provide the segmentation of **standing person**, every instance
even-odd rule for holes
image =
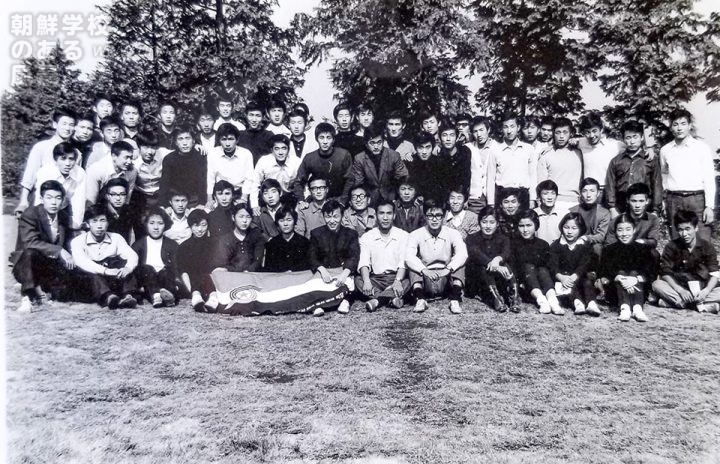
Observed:
[[[580,119],[579,128],[583,136],[578,142],[577,147],[582,152],[585,179],[589,177],[598,180],[600,185],[599,190],[599,198],[598,202],[602,205],[606,205],[605,196],[605,190],[606,178],[611,161],[626,149],[621,142],[606,135],[603,121],[601,115],[597,112],[589,112]]]
[[[606,247],[603,251],[598,273],[602,287],[610,287],[613,291],[607,292],[617,297],[612,299],[617,302],[620,308],[619,320],[624,322],[634,318],[639,322],[646,322],[648,319],[643,310],[646,295],[645,286],[653,279],[655,264],[649,248],[635,242],[635,220],[630,214],[624,213],[614,220],[613,228],[618,241]]]
[[[694,309],[700,312],[708,312],[717,314],[720,307],[720,290],[718,286],[718,265],[717,254],[712,244],[699,236],[700,219],[693,210],[679,210],[672,221],[676,229],[675,233],[679,237],[666,244],[662,254],[660,264],[660,278],[653,283],[652,289],[659,298],[658,306],[682,309]]]
[[[114,111],[114,105],[110,96],[101,92],[95,96],[91,110],[94,115],[93,121],[95,129],[99,130],[100,121],[104,118],[112,115]],[[96,132],[92,139],[96,141],[102,139],[102,133]]]
[[[327,200],[328,188],[328,180],[322,175],[312,176],[309,182],[310,202],[302,202],[297,205],[298,218],[295,230],[298,234],[302,235],[309,239],[313,230],[324,225],[325,223],[322,212],[322,208]]]
[[[46,165],[40,168],[36,174],[36,184],[33,191],[39,192],[43,183],[49,180],[57,181],[63,186],[64,192],[61,210],[65,211],[72,219],[71,224],[72,229],[79,230],[82,223],[86,202],[86,173],[78,164],[78,153],[70,142],[60,142],[53,150],[53,158],[56,163]],[[41,195],[36,195],[34,204],[39,206],[42,202]]]
[[[508,188],[515,188],[519,190],[519,200],[522,209],[528,209],[531,203],[536,201],[534,188],[537,184],[537,158],[535,150],[532,146],[519,140],[518,136],[519,132],[518,116],[513,113],[506,113],[502,117],[503,142],[494,150],[490,152],[491,156],[488,163],[487,186],[488,203],[499,205],[499,199],[501,191]]]
[[[359,153],[363,151],[365,146],[362,137],[357,135],[352,129],[352,111],[350,107],[347,103],[340,103],[333,109],[333,114],[338,130],[333,132],[334,143],[336,147],[346,150],[350,154],[353,159]],[[316,139],[317,137],[317,127],[316,129]],[[319,138],[317,143],[320,143]]]
[[[457,129],[458,135],[458,145],[465,145],[470,143],[473,141],[472,134],[470,126],[472,120],[472,116],[467,113],[459,113],[455,118],[455,125]]]
[[[213,127],[216,132],[220,125],[227,123],[231,124],[236,127],[240,131],[246,130],[245,125],[240,120],[233,118],[234,106],[234,95],[223,90],[218,93],[216,100],[217,104],[216,109],[219,116],[215,122]]]
[[[478,221],[478,215],[471,211],[465,209],[465,196],[459,187],[455,187],[450,190],[447,201],[448,211],[444,219],[444,226],[457,230],[461,233],[462,239],[465,241],[468,235],[478,232],[480,229]]]
[[[323,205],[322,209],[325,225],[316,229],[311,232],[309,254],[309,261],[311,270],[319,275],[326,284],[335,281],[338,287],[346,284],[346,282],[357,269],[360,255],[358,236],[355,231],[340,224],[344,208],[342,204],[335,200],[329,200]],[[348,299],[343,299],[337,310],[341,314],[349,313],[350,305]],[[321,307],[314,311],[314,316],[322,316],[324,312]]]
[[[104,195],[104,188],[111,179],[121,178],[127,181],[128,187],[127,196],[124,200],[129,203],[137,178],[137,171],[133,165],[133,147],[127,141],[120,141],[112,144],[110,157],[90,166],[86,174],[86,202],[90,205],[97,203]]]
[[[394,219],[394,225],[399,228],[409,233],[425,225],[425,217],[421,202],[419,202],[416,194],[417,192],[414,181],[410,179],[406,179],[399,184],[398,191],[398,198],[395,202]]]
[[[471,129],[473,136],[473,141],[465,145],[469,148],[471,155],[471,174],[468,204],[468,209],[477,214],[481,208],[488,204],[488,177],[489,165],[493,157],[492,153],[498,148],[498,144],[491,137],[491,123],[489,119],[479,116],[472,119],[471,124]]]
[[[162,174],[159,185],[159,204],[168,204],[172,191],[181,191],[186,192],[188,199],[188,207],[193,208],[200,205],[207,205],[207,174],[208,162],[206,157],[201,155],[199,151],[195,149],[192,128],[188,125],[183,125],[177,128],[175,142],[177,149],[166,156],[162,163]]]
[[[59,108],[53,112],[52,121],[52,125],[55,131],[54,135],[48,139],[36,143],[30,150],[20,184],[22,188],[20,194],[19,203],[15,210],[15,215],[18,216],[26,209],[30,206],[31,202],[29,196],[36,184],[36,174],[42,166],[54,164],[53,150],[57,144],[69,140],[74,133],[77,116],[71,109]]]
[[[407,268],[410,272],[410,279],[412,286],[412,293],[416,300],[414,312],[425,312],[428,307],[426,297],[448,292],[450,300],[450,311],[454,314],[462,314],[462,308],[460,304],[463,288],[465,284],[465,265],[468,258],[467,248],[459,232],[443,226],[443,218],[446,212],[441,204],[431,199],[425,201],[424,209],[427,225],[409,234],[405,260]]]
[[[74,132],[69,141],[71,142],[73,146],[79,153],[78,162],[78,166],[85,169],[88,157],[89,157],[94,143],[95,131],[95,120],[94,113],[88,112],[82,114],[78,114]]]
[[[546,116],[540,119],[541,124],[538,138],[542,143],[546,144],[548,148],[552,148],[553,138],[553,126],[554,122],[552,117]]]
[[[263,115],[265,111],[263,106],[255,102],[249,102],[246,108],[246,118],[248,125],[247,129],[238,133],[238,146],[242,147],[248,150],[252,153],[253,167],[261,157],[271,152],[270,140],[274,134],[263,128]]]
[[[176,132],[177,108],[176,104],[168,100],[166,100],[161,102],[158,108],[158,126],[157,131],[159,142],[159,146],[170,151],[175,149],[175,143],[178,135]]]
[[[670,114],[671,130],[675,140],[663,146],[660,151],[660,159],[662,172],[665,176],[665,182],[666,196],[665,201],[672,239],[678,239],[678,229],[674,221],[676,214],[679,210],[686,210],[693,211],[701,220],[698,225],[698,231],[702,239],[709,240],[711,233],[711,226],[714,220],[715,192],[715,175],[712,152],[704,142],[691,135],[692,116],[686,109],[677,109]]]
[[[538,184],[536,189],[539,202],[539,206],[533,210],[538,214],[539,224],[537,231],[537,236],[545,241],[549,244],[560,238],[560,232],[559,223],[563,216],[558,211],[556,207],[556,201],[558,193],[558,186],[551,180],[544,180]]]
[[[252,190],[252,180],[254,172],[253,154],[249,150],[238,145],[238,141],[240,133],[234,125],[226,123],[219,126],[217,133],[217,138],[219,142],[219,146],[212,149],[207,155],[207,193],[208,201],[206,207],[210,209],[212,200],[212,190],[217,181],[224,180],[230,182],[234,189],[242,192],[242,197],[247,198]]]
[[[267,115],[269,122],[266,129],[276,135],[283,135],[287,137],[291,135],[289,128],[285,126],[286,107],[285,102],[277,97],[271,100],[267,109]]]
[[[18,247],[11,257],[13,265],[13,275],[20,284],[21,293],[20,312],[32,312],[33,306],[44,304],[48,299],[46,292],[67,285],[65,277],[75,266],[74,260],[67,250],[69,243],[70,216],[61,207],[65,197],[65,191],[59,181],[47,180],[41,184],[37,190],[39,204],[24,210],[18,221]]]
[[[540,118],[534,115],[530,115],[522,119],[521,135],[522,133],[522,141],[532,146],[535,151],[537,159],[539,159],[540,155],[551,146],[550,144],[542,141],[539,136],[542,123]]]
[[[552,149],[545,151],[538,161],[537,167],[538,171],[537,180],[552,180],[558,185],[558,197],[556,201],[557,206],[560,211],[568,211],[573,206],[578,204],[580,183],[583,178],[583,166],[582,155],[578,149],[569,147],[568,143],[572,134],[572,122],[566,118],[558,118],[553,125],[553,145]]]
[[[364,137],[365,131],[373,124],[374,120],[374,112],[371,106],[365,103],[361,103],[356,109],[355,114],[355,118],[357,122],[358,128],[356,134],[361,137]]]
[[[436,149],[435,137],[429,133],[422,131],[416,139],[416,146],[417,150],[413,157],[412,161],[406,164],[409,173],[409,177],[413,183],[417,191],[418,198],[424,199],[432,199],[437,202],[441,203],[445,201],[446,192],[442,190],[443,186],[436,180],[441,169],[439,157],[433,154]]]
[[[440,150],[438,156],[438,168],[433,182],[438,185],[438,189],[442,192],[442,201],[451,188],[461,187],[463,194],[467,196],[469,190],[471,177],[471,154],[470,150],[466,145],[458,146],[457,141],[457,129],[451,121],[443,119],[439,128],[440,138]]]
[[[373,312],[389,304],[393,307],[398,309],[403,306],[403,298],[410,288],[410,283],[406,276],[405,255],[409,234],[393,225],[395,213],[395,207],[393,203],[384,199],[377,205],[378,227],[369,231],[360,238],[360,256],[358,266],[359,275],[355,279],[355,286],[367,299],[365,307],[368,312]]]
[[[120,120],[122,124],[122,136],[123,140],[131,140],[136,143],[136,138],[139,132],[140,125],[143,117],[141,104],[138,101],[130,99],[123,102],[120,107]]]
[[[85,167],[88,171],[92,164],[103,161],[110,157],[112,144],[122,140],[122,123],[117,117],[113,116],[104,117],[100,122],[100,130],[103,138],[92,145],[91,151],[85,162]]]
[[[398,184],[408,176],[408,171],[399,154],[393,150],[384,147],[384,128],[378,124],[374,124],[364,130],[365,150],[357,154],[353,162],[352,171],[352,180],[353,186],[363,186],[367,191],[371,205],[375,205],[381,197],[388,200],[394,201]]]
[[[310,269],[310,265],[308,260],[309,240],[303,236],[295,232],[295,228],[298,216],[296,211],[290,205],[281,205],[276,212],[274,220],[276,226],[280,233],[276,236],[272,238],[265,244],[264,272],[273,272],[304,271]]]
[[[203,104],[200,108],[197,117],[198,137],[197,135],[196,143],[200,145],[204,153],[209,153],[217,144],[214,111],[207,104]]]
[[[159,187],[162,174],[162,164],[165,154],[165,149],[159,150],[159,141],[154,131],[141,131],[136,138],[140,154],[133,162],[137,173],[134,195],[130,199],[129,208],[134,214],[133,228],[136,238],[143,236],[145,232],[141,219],[146,211],[159,205]]]
[[[662,178],[659,157],[649,157],[648,152],[644,150],[644,129],[641,123],[634,121],[627,121],[621,128],[626,148],[609,162],[605,183],[605,200],[614,218],[627,209],[627,192],[630,186],[636,183],[644,183],[649,187],[651,202],[649,206],[651,210],[659,212],[662,208]]]
[[[415,150],[413,143],[404,136],[405,126],[405,119],[403,114],[399,111],[393,111],[388,115],[385,126],[386,131],[385,146],[397,152],[403,161],[407,162],[411,161]]]
[[[592,178],[584,178],[580,185],[580,189],[581,203],[569,210],[582,215],[586,227],[586,231],[583,236],[579,238],[579,242],[589,244],[596,256],[601,257],[602,245],[605,241],[612,221],[611,214],[608,210],[599,204],[598,198],[600,187],[598,181]]]
[[[435,142],[435,145],[439,151],[440,135],[439,130],[440,122],[437,114],[433,111],[428,110],[420,113],[420,115],[418,119],[421,123],[421,127],[423,131],[429,133],[433,138]],[[433,154],[437,154],[436,150]]]
[[[377,223],[376,209],[369,207],[369,197],[367,193],[367,189],[360,184],[351,190],[350,195],[350,208],[345,209],[342,218],[341,225],[352,229],[357,232],[359,237],[375,227]]]
[[[309,114],[300,109],[293,109],[288,115],[288,125],[291,133],[290,138],[291,143],[290,152],[290,157],[297,160],[298,164],[308,154],[318,149],[318,144],[316,138],[306,136],[306,130],[308,126],[308,122]]]
[[[192,232],[191,237],[178,246],[176,258],[178,274],[187,292],[191,293],[191,304],[196,311],[201,312],[205,310],[205,301],[210,302],[209,310],[217,310],[218,303],[217,296],[214,292],[214,287],[210,274],[214,267],[212,260],[207,258],[214,256],[216,243],[208,236],[208,215],[204,210],[196,209],[189,213],[187,220]]]
[[[352,184],[352,158],[347,150],[335,146],[335,129],[328,123],[319,123],[315,129],[315,136],[319,145],[319,149],[307,155],[300,164],[294,190],[296,198],[303,199],[304,189],[309,178],[320,175],[324,176],[328,182],[328,198],[337,200],[344,204],[347,202],[347,197]],[[300,201],[299,206],[303,206],[304,201]]]
[[[253,173],[252,186],[249,193],[250,199],[250,203],[256,216],[259,215],[260,210],[259,199],[260,186],[265,180],[272,179],[277,181],[280,187],[280,195],[289,194],[294,197],[293,189],[300,161],[296,156],[289,155],[290,145],[290,141],[285,135],[277,134],[271,139],[272,151],[271,153],[262,157],[256,165]]]

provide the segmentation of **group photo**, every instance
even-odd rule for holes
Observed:
[[[716,221],[720,208],[720,11],[708,1],[677,0],[664,3],[604,0],[573,5],[555,2],[379,1],[342,3],[338,0],[167,3],[159,0],[113,0],[86,7],[103,15],[107,29],[102,56],[76,65],[58,40],[44,56],[23,58],[21,73],[2,94],[3,227],[6,262],[4,304],[5,462],[342,462],[365,463],[566,462],[717,462],[720,458],[720,364],[716,349],[720,327],[720,237]],[[38,36],[46,35],[49,14],[36,21]],[[6,18],[15,32],[17,13]]]

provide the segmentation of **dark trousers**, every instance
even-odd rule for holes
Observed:
[[[209,294],[215,291],[215,287],[211,277],[208,273],[192,273],[186,272],[189,278],[191,287],[191,291],[199,291],[204,300],[209,296]]]
[[[525,210],[529,209],[529,202],[530,204],[529,195],[529,188],[520,187],[516,189],[519,190],[519,196],[518,201],[520,205],[520,210]],[[502,193],[507,189],[504,187],[496,185],[495,190],[495,201],[496,207],[500,208],[501,204]]]
[[[586,274],[577,279],[569,295],[565,295],[572,302],[577,299],[581,301],[585,304],[593,300],[597,297],[597,292],[594,286],[593,280]]]
[[[143,218],[146,212],[159,204],[159,193],[157,192],[153,195],[147,195],[136,190],[133,193],[130,200],[128,210],[132,216],[131,222],[136,241],[147,235],[143,222]],[[170,225],[165,225],[167,229]]]
[[[147,265],[138,265],[135,271],[138,287],[142,287],[144,296],[149,300],[151,300],[153,295],[159,292],[161,288],[165,289],[175,294],[177,290],[173,274],[167,268],[157,271],[151,266]]]
[[[374,298],[378,299],[381,302],[386,302],[395,298],[395,293],[391,287],[395,280],[397,273],[389,273],[385,274],[370,274],[370,281],[373,287],[376,291]],[[355,276],[355,283],[356,291],[362,295],[362,298],[367,298],[361,291],[363,284],[363,280],[361,276]],[[403,296],[407,293],[410,287],[410,280],[406,278],[401,281],[403,290]]]
[[[89,294],[93,300],[98,302],[103,305],[107,296],[112,293],[121,296],[127,294],[137,295],[137,285],[135,275],[131,274],[124,278],[120,278],[98,274],[89,273],[78,269],[75,276],[76,287],[85,295]],[[126,261],[118,256],[108,258],[102,262],[98,263],[109,269],[119,269],[125,267]]]
[[[466,293],[469,297],[480,295],[486,295],[491,285],[503,291],[508,284],[514,282],[513,278],[509,279],[505,279],[500,273],[488,271],[484,266],[474,263],[468,262],[466,266],[467,270]]]
[[[685,210],[694,211],[697,215],[699,220],[698,227],[698,236],[709,241],[711,236],[711,227],[703,222],[702,218],[704,210],[706,206],[704,196],[704,192],[700,191],[696,192],[680,192],[668,191],[665,198],[667,218],[670,225],[670,231],[672,239],[679,238],[675,226],[674,217],[678,210]]]
[[[630,294],[619,282],[612,281],[610,285],[614,288],[618,306],[625,304],[629,305],[631,307],[635,305],[643,305],[645,301],[645,289],[644,284],[638,282],[637,286],[640,290]]]
[[[49,258],[40,251],[33,249],[24,249],[19,255],[12,271],[15,278],[21,285],[21,291],[24,295],[32,292],[38,286],[48,291],[51,287],[59,287],[66,283],[69,275],[68,271],[62,266],[59,259]]]
[[[537,289],[541,290],[544,294],[554,287],[554,282],[548,269],[542,266],[536,266],[530,263],[523,263],[518,272],[518,277],[520,281],[524,286],[528,292]]]

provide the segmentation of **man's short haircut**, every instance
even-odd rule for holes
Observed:
[[[109,217],[109,213],[107,207],[104,203],[96,203],[86,208],[83,219],[84,222],[88,222],[93,219],[97,218],[101,216]]]
[[[217,96],[215,100],[216,102],[216,107],[217,105],[218,107],[221,102],[228,102],[232,104],[234,99],[232,94],[229,92],[223,89],[222,89],[217,92]]]
[[[439,126],[438,133],[441,134],[444,132],[451,130],[457,135],[458,134],[458,130],[456,125],[448,118],[443,118],[440,122]]]
[[[455,120],[456,124],[461,121],[466,121],[471,122],[472,120],[472,116],[468,113],[464,112],[456,115]]]
[[[189,226],[193,226],[199,224],[203,220],[209,223],[209,215],[205,210],[201,209],[195,209],[189,212],[187,217],[187,221]]]
[[[314,182],[319,181],[324,181],[327,187],[329,184],[329,178],[325,175],[321,173],[319,174],[313,174],[311,178],[308,181],[308,186]]]
[[[430,133],[425,131],[421,131],[415,139],[415,144],[416,148],[428,143],[430,143],[434,147],[436,142],[435,137]]]
[[[78,123],[81,121],[88,121],[92,123],[93,127],[95,126],[95,113],[88,111],[84,111],[86,112],[80,113],[77,116],[76,122]]]
[[[123,152],[128,151],[132,153],[134,152],[134,148],[129,142],[122,140],[116,142],[111,145],[111,156],[119,156]]]
[[[160,101],[160,102],[158,106],[158,114],[160,113],[163,107],[168,106],[172,107],[175,112],[179,111],[178,110],[178,105],[174,102],[168,99]]]
[[[534,115],[529,115],[522,118],[522,127],[525,128],[530,125],[534,125],[535,126],[539,129],[540,128],[542,124],[541,120],[538,116]]]
[[[674,220],[675,228],[678,228],[681,224],[686,223],[691,223],[694,227],[699,224],[699,220],[698,216],[694,211],[688,210],[678,210],[674,216]]]
[[[277,108],[281,108],[285,113],[286,109],[286,105],[285,102],[281,99],[276,97],[276,98],[271,99],[267,107],[268,112],[273,109]]]
[[[628,120],[623,124],[621,128],[621,132],[623,136],[628,132],[638,133],[642,135],[644,134],[644,127],[642,123],[636,120]]]
[[[232,194],[235,190],[233,185],[228,181],[223,179],[221,179],[214,184],[213,189],[213,196],[215,196],[215,194],[220,193],[227,189],[229,189]]]
[[[195,131],[192,125],[185,123],[179,125],[175,131],[174,138],[175,139],[176,139],[182,134],[190,134],[191,137],[194,136]]]
[[[332,214],[334,211],[339,209],[341,214],[344,212],[345,208],[342,203],[335,199],[331,199],[324,203],[321,209],[322,214],[325,215]]]
[[[416,190],[417,192],[417,184],[415,180],[409,176],[406,177],[401,179],[398,183],[398,191],[399,193],[399,189],[403,186],[407,186],[412,188]]]
[[[558,185],[552,180],[548,179],[540,182],[536,188],[537,197],[540,198],[542,191],[553,191],[557,195],[559,191]]]
[[[301,117],[305,123],[306,125],[308,121],[308,114],[304,111],[298,108],[294,108],[293,110],[289,112],[287,116],[288,120],[288,122],[291,118],[296,117]]]
[[[293,105],[292,109],[295,110],[300,110],[305,113],[306,117],[309,118],[310,116],[310,111],[308,105],[303,102],[298,102]]]
[[[600,188],[600,184],[599,181],[591,177],[587,177],[583,179],[582,180],[580,184],[580,190],[589,185],[595,185],[599,192]]]
[[[590,112],[585,115],[581,117],[579,124],[579,130],[584,131],[589,130],[594,127],[604,128],[604,124],[600,113],[596,112]]]
[[[345,110],[347,110],[352,115],[352,111],[348,103],[344,102],[341,102],[334,107],[333,112],[333,118],[337,120],[338,115],[340,111]]]
[[[216,110],[206,100],[203,104],[198,107],[197,114],[197,121],[203,116],[209,116],[213,119],[217,118],[216,117]]]
[[[552,126],[554,122],[554,119],[550,116],[545,116],[541,118],[541,127],[547,125]]]
[[[587,226],[582,216],[577,212],[568,212],[560,221],[558,227],[559,230],[562,234],[562,230],[565,224],[571,220],[575,221],[578,227],[581,236],[587,232]]]
[[[107,192],[114,187],[123,187],[126,193],[129,191],[129,184],[127,180],[123,178],[119,177],[108,180],[104,187],[104,191]]]
[[[386,118],[386,122],[392,119],[398,119],[401,121],[401,125],[405,123],[405,116],[402,111],[396,110],[394,110],[390,112]]]
[[[530,219],[535,226],[536,230],[540,228],[540,223],[538,214],[532,209],[528,209],[526,210],[522,210],[517,214],[516,218],[518,222],[523,219]]]
[[[520,199],[520,189],[518,188],[513,187],[509,188],[504,188],[500,190],[498,197],[498,201],[501,202],[510,197],[513,196],[519,201]]]
[[[267,191],[271,189],[276,189],[279,194],[282,194],[282,190],[281,185],[278,180],[272,178],[268,178],[263,180],[260,186],[259,190],[261,196]]]
[[[485,126],[488,132],[491,132],[492,126],[491,120],[489,118],[482,116],[475,116],[471,121],[470,128],[472,132],[476,126],[481,125]]]
[[[280,144],[284,145],[289,148],[290,146],[290,140],[286,135],[282,134],[274,134],[269,140],[269,144],[271,148],[276,144]]]
[[[109,115],[111,116],[106,116],[101,119],[99,125],[101,132],[105,130],[108,127],[112,126],[116,126],[121,129],[122,123],[119,118],[113,115]]]
[[[232,205],[231,208],[231,214],[234,221],[235,216],[241,211],[246,211],[251,217],[253,216],[253,212],[251,206],[246,202],[240,202],[242,203],[237,203]]]
[[[447,197],[449,200],[450,195],[454,193],[463,195],[467,200],[467,195],[462,185],[454,185],[452,186],[451,186],[447,193]]]
[[[374,110],[372,106],[370,104],[363,102],[358,105],[356,109],[356,113],[358,116],[361,112],[365,112],[368,111],[374,114]]]
[[[168,230],[173,224],[173,221],[164,209],[158,206],[150,207],[147,212],[143,215],[142,222],[146,226],[149,220],[153,216],[160,216],[164,222],[165,226],[164,230]]]
[[[252,111],[258,111],[262,114],[263,113],[265,113],[265,109],[261,103],[255,101],[251,101],[246,105],[245,112],[247,114],[248,114]]]
[[[570,130],[571,133],[573,130],[573,125],[571,120],[565,117],[558,117],[560,118],[556,118],[553,122],[553,131],[561,127],[568,127]]]
[[[420,113],[418,119],[421,123],[429,119],[434,118],[437,120],[439,119],[437,113],[434,111],[429,110],[425,110],[421,112]]]
[[[350,189],[350,193],[351,193],[357,190],[362,190],[366,195],[368,192],[368,187],[364,184],[357,184],[359,185],[355,185]]]
[[[104,93],[99,93],[95,95],[95,96],[92,103],[92,106],[96,106],[100,101],[104,100],[110,102],[112,105],[112,99],[108,94]]]
[[[123,101],[120,107],[121,114],[125,107],[129,106],[137,109],[140,116],[142,117],[143,113],[143,109],[141,103],[138,101],[133,99],[130,99]]]
[[[501,115],[501,119],[500,121],[501,123],[505,123],[506,121],[513,120],[517,123],[519,124],[520,120],[518,114],[512,111],[506,111]]]
[[[669,115],[669,119],[671,124],[675,121],[682,118],[686,118],[689,123],[693,121],[692,115],[689,111],[683,108],[675,108]]]
[[[482,208],[478,213],[478,223],[482,221],[485,217],[491,216],[495,218],[497,221],[498,217],[498,210],[492,205],[487,205]]]
[[[644,183],[634,183],[627,188],[626,195],[627,200],[629,200],[631,196],[636,195],[645,195],[649,199],[651,195],[651,191],[648,185]]]
[[[183,191],[176,189],[171,189],[168,196],[168,199],[171,200],[175,197],[184,197],[188,200],[189,196],[185,191]]]
[[[336,136],[336,131],[335,127],[331,124],[326,122],[320,122],[315,128],[315,138],[317,139],[321,133],[330,133],[334,139]]]
[[[293,206],[289,205],[281,204],[278,208],[275,213],[274,224],[278,225],[280,220],[284,218],[288,215],[292,217],[294,222],[297,223],[298,217],[297,212]]]
[[[61,197],[64,199],[66,195],[66,192],[63,186],[59,181],[55,180],[49,180],[42,183],[40,187],[40,196],[42,197],[48,191],[56,191],[61,193]]]
[[[384,197],[380,197],[375,208],[377,212],[381,206],[390,206],[392,209],[394,213],[395,210],[395,203],[392,201]]]
[[[71,142],[61,142],[56,145],[53,149],[53,159],[57,161],[60,157],[65,156],[73,155],[77,161],[78,155],[73,146]]]
[[[237,139],[239,138],[240,132],[238,128],[234,124],[230,123],[222,123],[218,128],[216,132],[216,140],[219,140],[225,137],[231,136]]]
[[[139,147],[153,147],[157,148],[159,145],[159,139],[155,130],[146,128],[141,130],[136,137],[136,142]]]
[[[444,202],[440,202],[432,198],[431,198],[424,200],[423,209],[423,213],[426,214],[432,209],[439,209],[443,211],[443,214],[446,210]]]
[[[365,128],[363,135],[364,142],[366,143],[372,139],[379,137],[383,139],[385,138],[385,126],[379,123],[373,122],[369,127]]]

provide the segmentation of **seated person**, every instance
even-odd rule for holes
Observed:
[[[415,186],[415,181],[408,178],[400,183],[398,190],[398,198],[395,202],[395,214],[394,225],[399,228],[409,233],[425,225],[425,217],[423,211],[422,204],[416,195],[417,190]]]
[[[605,241],[606,237],[611,221],[611,213],[597,202],[600,187],[598,181],[592,178],[584,178],[580,185],[580,193],[581,203],[571,208],[570,211],[578,213],[582,216],[587,228],[586,233],[579,239],[581,243],[586,243],[590,245],[595,255],[599,257],[602,251],[602,245]]]
[[[468,257],[467,268],[467,287],[468,295],[476,295],[485,293],[485,290],[489,290],[493,309],[499,312],[505,312],[509,308],[512,312],[517,313],[521,311],[517,284],[510,265],[511,250],[510,245],[510,239],[499,231],[497,213],[494,206],[486,206],[480,210],[479,216],[480,220],[479,231],[467,236]],[[507,295],[507,302],[503,296],[503,294]]]
[[[595,300],[596,295],[591,274],[593,261],[590,245],[582,242],[580,238],[587,230],[582,216],[576,212],[572,212],[565,215],[560,223],[561,237],[550,246],[550,258],[548,266],[555,281],[555,287],[558,297],[567,296],[573,304],[575,315],[588,314],[592,316],[600,316],[600,311]],[[563,315],[565,310],[553,312],[557,315]]]
[[[281,205],[281,198],[282,190],[279,182],[271,177],[262,181],[260,188],[260,214],[253,217],[253,226],[259,228],[266,240],[277,236],[280,232],[276,225],[275,218],[276,213]]]
[[[126,180],[122,178],[114,178],[109,180],[104,190],[104,198],[101,203],[106,207],[108,215],[108,232],[118,233],[124,238],[127,243],[130,243],[131,233],[134,217],[127,202],[128,184]]]
[[[145,236],[133,243],[132,248],[138,255],[139,263],[135,270],[138,286],[143,289],[145,298],[152,303],[153,308],[159,308],[164,306],[171,307],[175,305],[175,294],[178,290],[175,282],[177,273],[176,266],[176,256],[178,245],[175,241],[163,236],[165,229],[171,222],[165,211],[158,207],[154,207],[147,212],[144,221],[146,232]]]
[[[251,227],[253,216],[251,207],[246,203],[240,203],[232,207],[233,218],[235,227],[232,232],[217,239],[217,244],[215,264],[216,268],[232,272],[256,272],[261,269],[264,252],[265,240],[261,230]]]
[[[311,270],[319,274],[324,283],[335,281],[338,287],[344,285],[358,265],[360,252],[357,232],[352,229],[340,225],[344,207],[338,200],[329,200],[322,206],[322,213],[325,221],[325,225],[316,229],[311,232],[309,252],[309,259]],[[350,305],[347,299],[343,299],[337,309],[339,313],[344,314],[349,313]],[[319,307],[313,314],[321,317],[325,312]],[[352,283],[348,289],[352,290]]]
[[[66,211],[62,210],[61,206],[65,197],[65,191],[59,181],[50,180],[42,183],[37,190],[41,204],[25,209],[19,219],[18,228],[18,247],[11,257],[13,265],[13,275],[20,284],[22,297],[18,311],[31,312],[33,305],[41,305],[48,300],[45,290],[65,287],[67,271],[74,269],[74,261],[67,248],[69,238],[70,218]]]
[[[297,220],[297,213],[293,207],[289,205],[281,205],[275,213],[275,224],[280,233],[268,241],[265,245],[264,271],[269,272],[276,272],[299,271],[309,270],[310,266],[308,258],[309,244],[309,240],[303,236],[295,232],[295,227]]]
[[[554,181],[550,180],[544,180],[536,187],[539,206],[533,210],[537,213],[539,221],[539,226],[537,230],[537,236],[549,244],[560,238],[559,222],[565,214],[561,214],[556,206],[556,201],[558,194],[558,188]]]
[[[460,314],[462,310],[460,301],[465,280],[465,266],[468,256],[467,248],[459,232],[443,226],[443,220],[445,213],[442,203],[430,199],[425,201],[424,208],[425,217],[427,222],[426,226],[410,233],[406,255],[406,265],[409,270],[413,296],[417,299],[414,312],[424,312],[427,308],[426,294],[431,296],[448,291],[450,300],[450,311],[454,314]]]
[[[699,219],[695,211],[679,210],[674,217],[674,222],[678,238],[668,243],[663,250],[660,262],[660,278],[653,283],[652,288],[659,299],[658,306],[682,309],[694,309],[700,312],[708,312],[716,314],[720,308],[720,290],[717,286],[718,280],[718,263],[716,251],[711,243],[697,236],[698,231]]]
[[[190,211],[188,208],[188,196],[183,192],[174,191],[169,193],[169,206],[165,207],[165,211],[168,215],[171,221],[171,225],[165,230],[164,235],[180,244],[189,238],[192,234],[187,221],[187,217]]]
[[[618,241],[606,247],[603,252],[599,268],[599,279],[602,286],[610,288],[609,296],[617,296],[611,299],[618,304],[620,308],[619,320],[624,322],[634,318],[639,322],[644,322],[648,320],[643,310],[646,295],[645,286],[651,280],[654,273],[655,263],[649,248],[637,243],[635,239],[635,220],[630,214],[624,213],[617,217],[613,225],[614,232]]]
[[[369,207],[369,201],[370,199],[364,186],[356,186],[351,189],[350,196],[350,208],[345,209],[341,223],[342,226],[350,228],[356,231],[360,237],[365,233],[375,227],[377,222],[376,217],[376,212],[374,208]]]
[[[549,269],[549,244],[544,240],[536,236],[536,232],[539,226],[539,219],[537,213],[533,210],[527,210],[519,213],[518,229],[520,237],[512,243],[513,254],[512,259],[516,275],[518,280],[536,301],[540,314],[563,314],[562,310],[554,289],[554,282]]]
[[[214,286],[210,274],[214,267],[212,260],[207,258],[215,255],[215,242],[208,235],[208,213],[201,209],[195,209],[188,214],[187,220],[192,233],[191,237],[179,245],[177,252],[177,270],[185,288],[191,295],[191,304],[196,311],[201,312],[205,310],[205,300],[210,303],[209,310],[217,309],[218,303],[217,296],[214,292]]]
[[[498,225],[500,232],[511,240],[519,238],[518,228],[518,224],[520,208],[520,189],[511,187],[509,188],[503,188],[499,190],[497,199],[500,207],[497,215]]]
[[[355,286],[368,300],[365,305],[367,311],[372,312],[389,304],[398,309],[403,306],[403,296],[408,292],[410,285],[409,281],[406,277],[405,256],[409,234],[401,229],[393,226],[395,213],[394,203],[385,199],[381,199],[377,206],[378,226],[364,234],[360,239],[360,251],[359,270],[360,276],[355,277]]]
[[[108,232],[108,213],[105,206],[99,204],[90,206],[86,211],[84,219],[90,230],[82,233],[73,239],[71,243],[72,257],[79,271],[78,281],[89,282],[91,297],[102,306],[106,306],[112,310],[119,308],[135,308],[138,300],[132,295],[136,292],[136,284],[132,274],[138,263],[138,257],[135,252],[119,234]]]
[[[465,240],[469,234],[477,233],[480,229],[478,222],[478,215],[466,209],[466,198],[460,187],[455,187],[449,192],[448,203],[449,209],[444,220],[444,226],[457,230],[461,233],[463,240]]]
[[[308,183],[311,199],[308,203],[302,202],[297,205],[298,219],[295,230],[299,234],[304,236],[309,239],[311,232],[315,229],[325,225],[322,208],[327,200],[328,190],[328,179],[321,175],[318,175],[311,178]]]
[[[234,191],[232,184],[225,180],[219,180],[214,184],[212,196],[215,204],[214,209],[208,213],[208,224],[210,237],[218,237],[226,234],[232,232],[234,225],[232,217],[231,208],[233,203]]]
[[[63,186],[65,193],[61,207],[72,218],[71,227],[76,230],[80,229],[86,204],[86,174],[84,170],[78,163],[78,153],[70,142],[63,142],[56,145],[53,150],[54,163],[42,166],[36,173],[36,182],[34,191],[39,193],[41,184],[49,180],[58,181]],[[35,205],[41,205],[42,197],[36,194]]]

